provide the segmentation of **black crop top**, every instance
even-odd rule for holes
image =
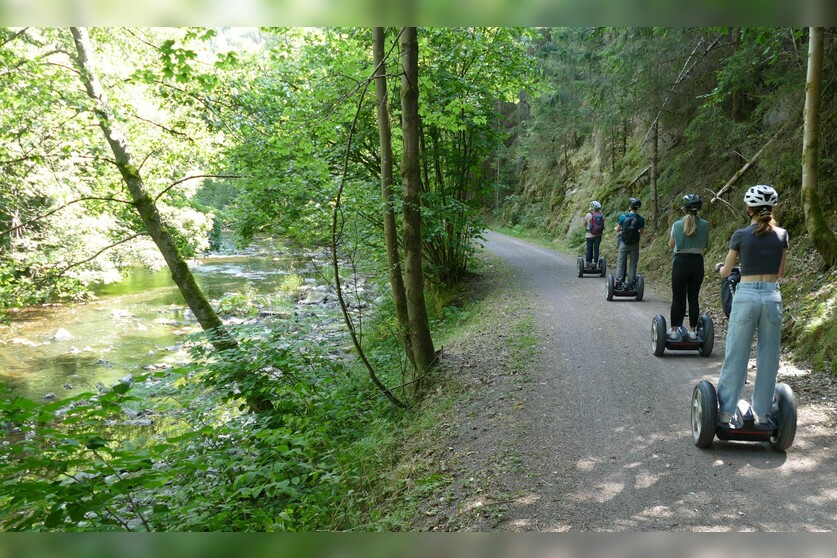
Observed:
[[[752,225],[735,231],[732,236],[728,247],[739,252],[740,266],[741,275],[778,274],[784,250],[789,247],[787,230],[774,226],[772,231],[760,237],[756,237],[754,233],[756,225]]]

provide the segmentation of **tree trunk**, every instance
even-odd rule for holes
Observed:
[[[731,117],[734,122],[744,122],[743,99],[743,95],[739,87],[736,86],[731,93]],[[741,28],[734,28],[731,32],[733,36],[733,46],[735,53],[739,50],[741,42]]]
[[[655,121],[653,126],[652,149],[652,157],[650,175],[650,179],[653,201],[654,214],[653,219],[654,230],[658,231],[658,217],[659,213],[658,202],[657,184],[658,168],[658,127],[659,129],[658,121]]]
[[[391,138],[390,116],[388,108],[388,92],[386,80],[386,64],[384,58],[384,28],[376,26],[373,30],[373,57],[375,66],[377,118],[380,141],[381,185],[383,212],[383,225],[389,273],[389,277],[399,330],[407,356],[411,364],[415,367],[415,362],[409,330],[409,317],[405,287],[401,267],[398,243],[398,235],[392,190],[393,174],[393,158]]]
[[[823,50],[823,27],[810,27],[810,34],[804,115],[801,199],[804,211],[806,227],[811,238],[812,243],[823,258],[828,269],[837,263],[837,241],[834,234],[829,228],[822,211],[818,189],[818,156]]]
[[[81,78],[88,94],[95,104],[94,112],[115,157],[116,164],[125,182],[137,211],[148,233],[159,249],[181,294],[214,347],[219,351],[234,350],[238,348],[237,342],[230,336],[203,293],[162,220],[154,202],[145,187],[138,168],[134,163],[127,142],[109,105],[94,68],[92,48],[86,28],[71,28],[78,56],[77,61]],[[270,407],[269,401],[247,401],[251,408],[257,412]]]
[[[424,279],[422,265],[422,245],[420,199],[421,183],[419,161],[418,90],[418,55],[417,28],[408,27],[403,30],[401,38],[402,73],[401,82],[402,130],[403,153],[401,170],[403,189],[403,227],[405,259],[405,281],[410,327],[414,355],[419,376],[414,384],[415,393],[422,392],[421,377],[435,362],[435,352],[429,326],[424,293]]]

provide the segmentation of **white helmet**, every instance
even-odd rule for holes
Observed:
[[[766,185],[755,185],[748,189],[744,196],[744,200],[747,206],[751,207],[768,206],[773,207],[778,201],[778,195],[776,191],[772,186]]]
[[[591,201],[590,206],[592,210],[599,210],[602,208],[602,204],[600,202],[593,200],[595,201]]]

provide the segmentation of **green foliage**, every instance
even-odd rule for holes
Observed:
[[[110,161],[111,155],[96,124],[71,60],[63,52],[73,52],[72,40],[67,29],[28,28],[19,32],[0,30],[0,57],[9,71],[0,74],[0,158],[7,186],[0,190],[0,259],[3,279],[0,304],[13,305],[65,298],[74,299],[84,294],[90,284],[118,280],[122,269],[136,265],[158,267],[164,263],[153,243],[146,237],[127,238],[144,231],[136,211],[127,201],[122,179]],[[211,218],[195,209],[190,200],[195,193],[190,180],[168,190],[170,184],[209,166],[219,145],[191,103],[172,103],[171,90],[183,89],[183,80],[195,75],[199,57],[207,55],[200,43],[207,33],[169,29],[119,31],[94,29],[93,34],[102,81],[107,84],[107,95],[135,157],[142,161],[141,170],[147,188],[155,195],[165,193],[156,202],[181,251],[188,257],[207,250]]]
[[[295,334],[316,324],[275,322],[268,332],[263,326],[236,330],[242,349],[222,359],[198,346],[192,366],[137,378],[135,384],[118,384],[102,395],[83,394],[72,399],[44,405],[6,395],[0,399],[0,423],[7,426],[7,443],[0,447],[0,486],[0,525],[7,530],[297,531],[357,529],[375,520],[374,489],[391,457],[388,447],[394,441],[391,408],[380,396],[375,397],[365,374],[355,374],[327,350]],[[245,398],[257,394],[271,397],[276,410],[256,417],[238,412]],[[152,418],[153,426],[137,426],[136,416]]]

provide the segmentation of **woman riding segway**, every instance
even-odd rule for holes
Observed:
[[[771,414],[780,355],[783,304],[778,282],[785,272],[785,263],[788,246],[788,233],[773,220],[773,208],[778,201],[778,194],[772,186],[757,185],[748,189],[744,198],[751,224],[734,232],[729,243],[729,251],[724,262],[717,265],[722,277],[727,277],[740,259],[741,279],[734,295],[726,342],[726,351],[718,385],[719,421],[721,425],[728,425],[741,395],[746,378],[752,343],[757,330],[756,364],[757,368],[752,400],[752,409],[757,425],[768,427],[774,420]]]
[[[672,286],[672,300],[670,314],[670,330],[667,335],[669,340],[678,341],[682,338],[680,329],[683,325],[687,303],[690,329],[687,334],[690,340],[696,340],[699,315],[699,293],[705,275],[703,254],[708,246],[710,225],[707,221],[696,215],[702,206],[702,201],[697,194],[688,194],[683,197],[681,205],[685,215],[674,223],[670,232],[669,245],[673,250],[671,278]]]
[[[788,233],[776,225],[771,213],[779,197],[773,186],[757,185],[748,189],[744,198],[751,224],[733,233],[725,261],[714,266],[725,278],[729,276],[738,260],[741,278],[733,297],[727,335],[726,350],[717,389],[707,380],[701,380],[693,390],[691,414],[692,433],[695,445],[702,448],[710,447],[715,436],[723,440],[768,442],[773,449],[784,452],[794,441],[797,422],[796,398],[788,384],[776,383],[779,364],[783,305],[777,280],[784,275],[788,241]],[[751,405],[740,399],[746,379],[752,343],[757,331],[758,337],[756,352],[756,376]]]

